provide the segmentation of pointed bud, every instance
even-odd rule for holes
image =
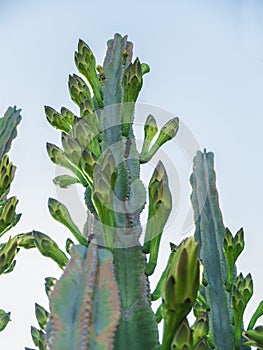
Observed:
[[[38,304],[36,302],[35,305],[35,313],[37,320],[37,321],[39,325],[42,330],[45,330],[47,322],[49,316],[49,312],[44,308]]]
[[[33,231],[34,241],[36,246],[42,255],[50,258],[57,263],[59,267],[63,269],[66,265],[68,261],[67,257],[62,250],[60,250],[57,244],[48,236],[44,234],[37,231]]]
[[[191,350],[208,350],[208,346],[207,342],[205,338],[201,339],[195,344]]]
[[[165,143],[175,137],[178,131],[179,127],[179,119],[180,118],[176,117],[170,120],[161,128],[160,133],[156,141],[156,144],[160,147]]]
[[[144,152],[140,157],[140,162],[143,163],[148,162],[155,154],[162,145],[175,137],[179,129],[179,119],[180,118],[176,117],[167,122],[162,128],[157,138],[157,139],[148,152],[148,153]]]
[[[231,291],[233,284],[233,280],[235,276],[235,263],[239,255],[240,255],[244,248],[244,234],[243,229],[240,229],[234,237],[233,236],[228,228],[226,228],[223,243],[224,254],[226,259],[227,274],[227,278],[226,285],[228,291]]]
[[[29,233],[22,233],[15,236],[15,237],[17,240],[18,247],[23,247],[21,248],[28,249],[35,248],[34,238],[32,232],[27,232]]]
[[[174,336],[171,345],[171,349],[186,350],[192,350],[192,346],[193,340],[191,327],[190,329],[187,319],[184,319],[182,323],[181,323]]]
[[[94,110],[94,108],[90,91],[88,87],[82,78],[74,74],[72,75],[74,76],[69,75],[69,79],[68,84],[70,94],[73,101],[79,106],[80,106],[83,100],[86,99],[88,100]]]
[[[31,327],[31,336],[33,341],[35,345],[36,346],[40,348],[38,349],[42,349],[44,350],[46,349],[45,340],[45,334],[42,330],[38,330],[36,327],[32,326]]]
[[[254,329],[253,329],[243,332],[243,334],[249,341],[244,343],[244,345],[256,347],[256,348],[261,349],[263,348],[263,326],[259,326]]]
[[[75,53],[75,60],[76,66],[80,73],[83,74],[88,81],[92,88],[94,95],[96,101],[100,109],[101,108],[103,107],[102,95],[102,91],[101,86],[98,75],[97,75],[95,58],[91,50],[87,44],[84,41],[80,40],[78,46],[78,52]]]
[[[75,139],[69,135],[62,133],[62,143],[65,153],[66,157],[74,164],[77,166],[79,164],[82,153],[82,151],[81,147]]]
[[[151,275],[154,271],[157,261],[160,242],[162,232],[170,214],[172,209],[172,198],[168,183],[168,177],[162,162],[159,161],[155,169],[149,184],[148,192],[149,194],[149,206],[148,217],[145,236],[143,251],[146,253],[150,253],[150,258],[146,270],[146,275]]]
[[[202,338],[206,338],[208,334],[208,316],[207,312],[199,314],[199,315],[192,327],[193,331],[193,343],[194,345],[198,343]]]
[[[194,237],[188,237],[179,245],[173,256],[167,275],[163,293],[165,327],[164,328],[164,337],[166,333],[169,339],[169,334],[174,334],[182,321],[190,311],[196,299],[197,293],[199,286],[199,268],[200,268],[197,257],[198,244],[195,242]]]
[[[16,208],[18,201],[16,197],[12,197],[8,199],[5,205],[1,214],[1,217],[5,226],[9,226],[13,221],[16,215],[15,210],[16,212]]]
[[[49,212],[54,219],[59,222],[70,230],[79,243],[87,246],[87,241],[73,221],[70,215],[68,210],[65,205],[55,199],[51,198],[49,198],[48,203]]]
[[[5,154],[1,160],[0,163],[0,198],[8,193],[9,189],[14,177],[16,167],[10,162],[7,154]]]
[[[10,312],[6,313],[4,310],[0,309],[0,332],[6,327],[8,323],[11,319],[10,318]]]
[[[59,130],[61,130],[67,133],[69,133],[71,129],[71,126],[63,116],[54,109],[52,107],[46,106],[45,107],[44,106],[45,110],[46,117],[51,126]]]
[[[0,274],[5,273],[10,267],[13,263],[15,257],[17,253],[17,240],[14,236],[13,238],[9,238],[8,242],[3,244],[1,248],[0,249]]]
[[[134,62],[129,65],[124,74],[124,102],[135,102],[142,87],[143,82],[142,77],[142,71],[140,62],[138,58],[134,61]]]
[[[155,118],[150,114],[147,118],[145,122],[144,129],[144,140],[141,153],[140,156],[140,160],[142,164],[144,161],[144,157],[148,152],[150,145],[154,137],[158,131],[158,129]]]
[[[71,127],[72,127],[74,121],[76,117],[75,117],[74,113],[70,111],[70,110],[65,107],[62,107],[61,110],[61,114],[63,118],[67,124],[68,125]]]

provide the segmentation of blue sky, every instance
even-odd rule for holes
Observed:
[[[140,102],[157,113],[158,124],[162,125],[171,115],[178,115],[200,145],[215,153],[218,186],[225,224],[234,232],[243,226],[246,234],[246,251],[237,265],[244,273],[253,272],[255,286],[255,296],[251,305],[250,314],[262,297],[263,284],[261,275],[262,225],[262,206],[263,188],[262,184],[263,72],[263,2],[253,0],[241,1],[136,1],[128,3],[121,1],[35,1],[0,1],[0,115],[10,104],[22,108],[23,121],[19,128],[19,136],[13,144],[11,156],[18,168],[12,191],[19,199],[19,209],[23,214],[21,221],[12,233],[25,232],[34,228],[49,234],[62,244],[68,235],[67,231],[52,220],[47,211],[47,198],[60,196],[51,181],[55,174],[55,167],[48,159],[45,148],[46,141],[59,143],[59,133],[52,129],[45,120],[43,105],[50,105],[58,109],[63,105],[77,111],[70,100],[67,89],[68,74],[75,72],[73,56],[79,38],[84,39],[94,51],[98,62],[102,62],[106,47],[106,42],[116,32],[127,34],[135,46],[134,55],[151,66],[151,72],[145,79]],[[29,333],[31,323],[37,325],[34,316],[34,301],[47,306],[47,302],[44,292],[44,278],[48,275],[60,276],[53,263],[43,258],[36,252],[21,252],[16,269],[12,274],[0,277],[0,307],[12,311],[12,321],[6,331],[0,334],[0,344],[11,350],[16,350],[32,345]],[[166,147],[160,156],[166,159],[171,170],[177,171],[178,181],[171,175],[171,184],[174,188],[175,201],[178,205],[169,226],[162,247],[161,264],[165,261],[168,240],[179,241],[184,217],[189,204],[190,189],[188,183],[192,164],[175,142]],[[82,215],[74,212],[75,219],[81,223]],[[149,172],[147,168],[143,172],[146,179]]]

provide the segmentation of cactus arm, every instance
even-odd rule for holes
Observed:
[[[205,288],[205,295],[210,307],[209,316],[209,335],[210,339],[217,349],[234,349],[234,330],[232,324],[232,316],[230,312],[230,296],[225,287],[226,275],[226,270],[225,259],[223,253],[223,242],[225,229],[223,225],[222,216],[218,203],[218,195],[215,183],[215,176],[212,153],[202,153],[198,151],[194,163],[194,170],[190,180],[193,188],[192,199],[196,224],[195,238],[199,244],[199,254],[204,266],[204,273],[207,284]]]
[[[139,240],[141,229],[139,221],[139,215],[145,203],[145,199],[140,197],[145,191],[139,178],[139,158],[131,125],[128,130],[128,135],[123,136],[122,123],[123,117],[127,118],[127,113],[133,113],[130,109],[126,111],[122,102],[124,98],[123,81],[132,57],[132,44],[127,41],[127,37],[122,38],[118,33],[114,38],[108,42],[108,48],[104,62],[105,79],[103,88],[105,109],[104,116],[101,120],[104,132],[102,144],[106,146],[118,144],[118,148],[114,152],[116,163],[120,164],[114,190],[115,198],[122,202],[121,214],[116,209],[115,216],[116,224],[121,233],[115,239],[115,245],[121,248],[114,248],[114,259],[115,273],[120,293],[121,309],[121,316],[115,337],[114,349],[137,349],[144,348],[159,349],[158,341],[157,324],[150,306],[149,283],[145,275],[145,256],[142,252]],[[132,210],[136,205],[137,198],[141,198],[137,203],[137,210]]]
[[[102,349],[108,350],[112,349],[113,338],[119,317],[119,300],[117,287],[113,272],[113,259],[112,254],[104,249],[97,249],[97,245],[91,244],[89,248],[82,246],[74,246],[72,249],[72,257],[61,278],[56,284],[52,293],[50,303],[51,317],[47,326],[47,342],[50,350],[78,350],[86,348],[93,350]]]
[[[115,272],[118,279],[118,284],[120,292],[121,304],[121,317],[115,338],[115,349],[159,349],[157,334],[157,326],[155,317],[150,308],[149,291],[149,286],[144,274],[145,268],[145,258],[139,246],[128,248],[115,250]],[[125,269],[123,266],[125,263]]]

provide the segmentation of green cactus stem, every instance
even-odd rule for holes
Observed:
[[[205,297],[210,308],[209,314],[209,340],[211,345],[218,349],[234,349],[234,331],[232,323],[232,316],[230,307],[231,303],[230,296],[226,289],[225,283],[226,281],[226,263],[223,251],[223,243],[225,231],[221,213],[218,202],[218,194],[216,189],[215,180],[214,161],[212,153],[203,153],[198,151],[194,161],[194,169],[191,178],[191,182],[193,189],[192,197],[191,197],[194,210],[194,215],[196,226],[195,237],[199,245],[199,256],[202,261],[204,268],[204,277],[206,282],[205,291]]]

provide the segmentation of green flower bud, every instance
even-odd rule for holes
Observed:
[[[173,336],[184,318],[187,316],[195,302],[199,286],[200,270],[200,266],[197,257],[198,244],[195,242],[194,237],[189,237],[182,241],[175,252],[172,259],[169,270],[167,273],[166,280],[163,292],[164,322],[164,338],[165,344],[170,344]]]
[[[45,334],[42,330],[38,330],[36,327],[32,326],[31,327],[31,336],[33,341],[35,345],[41,349],[45,350],[46,349],[45,340]]]
[[[61,130],[67,133],[69,133],[71,129],[71,124],[69,124],[65,118],[53,108],[48,106],[44,106],[45,110],[46,117],[49,123],[55,128],[59,130]]]
[[[162,128],[157,138],[157,139],[148,152],[149,153],[145,152],[141,153],[140,158],[140,162],[143,163],[148,162],[154,155],[163,144],[175,137],[178,131],[179,127],[179,119],[180,118],[176,117],[166,123]]]
[[[171,349],[186,350],[192,350],[193,339],[191,327],[190,329],[187,319],[185,318],[180,325],[175,334],[172,341],[171,345]]]
[[[172,197],[169,188],[168,182],[168,178],[164,167],[161,161],[159,161],[155,169],[149,184],[148,192],[149,194],[149,206],[148,217],[143,250],[146,253],[150,253],[150,258],[146,270],[146,274],[149,275],[153,273],[156,266],[161,236],[165,225],[171,212],[172,208]]]
[[[9,226],[13,221],[16,215],[15,210],[16,212],[16,208],[18,201],[16,197],[12,197],[8,199],[5,205],[1,214],[1,219],[2,219],[5,226]]]
[[[81,74],[83,74],[86,78],[91,86],[94,94],[95,99],[100,109],[104,106],[103,105],[102,91],[100,82],[96,69],[96,63],[95,58],[91,50],[87,44],[84,41],[80,40],[78,46],[78,52],[75,52],[75,61],[77,68]]]
[[[86,239],[82,234],[79,229],[75,224],[72,219],[66,206],[61,203],[55,199],[51,198],[49,198],[48,203],[49,212],[54,219],[59,222],[70,230],[79,243],[85,245],[87,247],[88,243]]]
[[[81,154],[82,156],[82,151],[81,147],[75,139],[69,135],[62,133],[62,143],[65,153],[66,156],[74,165],[78,166],[80,162]]]
[[[160,147],[165,143],[175,137],[178,131],[179,127],[179,119],[180,118],[176,117],[167,122],[161,129],[158,137],[156,141],[156,144]]]
[[[83,100],[86,99],[88,100],[94,110],[94,108],[90,91],[88,87],[82,78],[74,74],[72,75],[74,76],[69,75],[69,79],[68,84],[70,94],[73,101],[79,106],[80,106]]]
[[[143,84],[141,64],[138,58],[134,61],[134,62],[129,65],[124,74],[124,102],[135,102],[141,89]]]
[[[5,154],[1,160],[0,163],[0,198],[8,193],[11,184],[13,180],[16,168],[10,161],[9,163],[9,159],[7,154]]]
[[[11,319],[10,318],[10,312],[6,313],[4,310],[0,309],[0,332],[6,327],[8,323]]]
[[[50,258],[57,263],[59,267],[63,269],[66,265],[68,261],[67,257],[62,250],[60,250],[57,244],[48,236],[44,234],[37,231],[33,231],[33,235],[35,243],[36,246],[42,255]]]
[[[243,229],[240,229],[235,236],[234,238],[228,228],[226,228],[225,233],[223,244],[224,254],[226,259],[227,271],[227,289],[229,292],[232,288],[233,282],[233,280],[235,276],[235,263],[239,255],[240,255],[244,248],[244,234]]]
[[[142,76],[150,72],[150,66],[148,64],[144,63],[142,63],[141,66]]]
[[[208,345],[206,340],[205,339],[204,337],[203,339],[201,339],[193,346],[192,350],[206,350],[208,349]]]
[[[193,331],[193,343],[194,345],[198,343],[202,338],[206,338],[208,334],[208,316],[207,312],[206,312],[199,314],[199,315],[192,327]]]
[[[232,294],[233,316],[235,332],[235,344],[236,348],[241,347],[241,340],[242,336],[241,332],[242,328],[244,312],[248,302],[253,294],[253,283],[251,275],[249,273],[245,279],[241,273],[236,279],[233,288]]]
[[[100,135],[96,129],[92,128],[90,128],[89,124],[83,119],[81,119],[76,122],[75,122],[73,127],[72,134],[73,137],[82,148],[87,148],[98,158],[99,158],[101,153],[99,141]]]
[[[8,242],[3,244],[1,248],[0,249],[0,274],[7,272],[8,272],[8,270],[13,263],[15,257],[17,253],[17,240],[14,236],[13,238],[9,238]]]
[[[29,233],[22,233],[15,236],[17,240],[18,246],[19,247],[23,247],[21,248],[28,249],[35,248],[34,238],[32,232],[27,232]]]
[[[263,349],[263,326],[257,326],[253,331],[253,329],[243,332],[244,337],[246,337],[249,341],[244,343],[244,345],[251,346],[253,346],[259,349]]]
[[[85,187],[87,187],[89,183],[89,180],[76,165],[73,165],[67,158],[65,154],[60,148],[53,144],[47,143],[47,151],[50,158],[52,162],[56,164],[66,168],[72,171],[77,177],[83,185]]]
[[[144,163],[144,158],[146,154],[147,154],[151,143],[154,137],[158,131],[158,129],[155,118],[150,114],[147,118],[145,122],[144,129],[144,140],[142,148],[140,155],[140,162],[143,163]]]
[[[66,123],[71,127],[72,127],[74,121],[76,117],[75,117],[74,113],[70,111],[70,110],[65,107],[62,107],[61,110],[61,114]]]
[[[49,312],[44,308],[38,304],[36,302],[35,305],[35,313],[37,320],[37,321],[39,325],[42,330],[45,330],[47,322],[49,316]]]

